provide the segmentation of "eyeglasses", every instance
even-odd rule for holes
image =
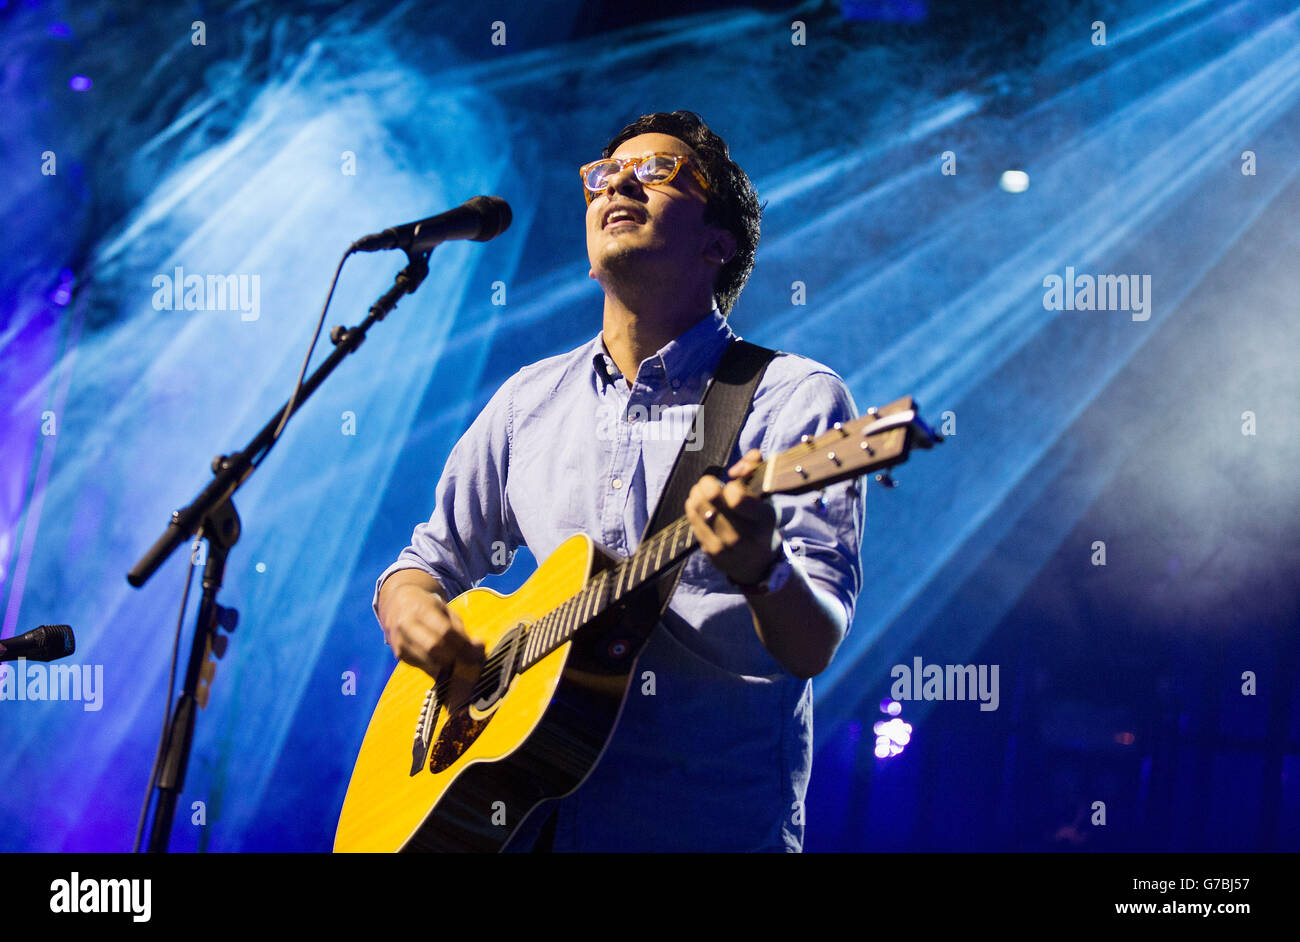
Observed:
[[[608,188],[610,178],[629,166],[633,166],[636,178],[643,184],[649,186],[660,186],[672,181],[682,166],[686,165],[704,190],[709,191],[707,182],[688,155],[657,153],[641,157],[606,158],[589,163],[579,169],[585,190],[586,202],[590,204],[594,196]]]

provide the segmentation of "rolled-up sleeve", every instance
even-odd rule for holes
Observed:
[[[845,632],[851,627],[862,580],[861,555],[865,508],[865,480],[855,479],[826,487],[820,503],[818,492],[773,496],[772,501],[791,556],[807,575],[813,587],[839,601],[846,610]],[[804,434],[816,436],[826,431],[834,422],[846,422],[858,416],[854,400],[843,380],[832,371],[814,372],[798,382],[768,427],[762,449],[765,458],[795,446]]]
[[[513,435],[512,378],[499,389],[450,452],[435,493],[435,506],[428,521],[416,525],[410,543],[377,579],[372,604],[377,620],[379,589],[390,575],[401,569],[419,569],[436,578],[451,598],[471,589],[489,573],[500,574],[510,566],[521,540],[509,506],[506,490]]]

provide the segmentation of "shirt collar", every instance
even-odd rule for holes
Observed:
[[[683,383],[702,370],[713,369],[724,350],[737,337],[715,303],[710,314],[702,318],[680,335],[663,346],[657,353],[643,361],[639,368],[654,371],[662,369],[663,381]],[[598,333],[593,342],[593,364],[599,376],[608,384],[623,376],[605,347],[602,333]]]

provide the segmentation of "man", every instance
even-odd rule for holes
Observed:
[[[634,553],[717,362],[735,335],[725,320],[752,268],[761,211],[749,179],[730,158],[726,144],[689,111],[647,115],[625,128],[583,172],[590,274],[605,291],[602,329],[592,342],[526,367],[506,381],[452,451],[437,489],[434,514],[377,584],[374,608],[395,655],[435,676],[450,671],[452,702],[466,697],[485,653],[445,604],[489,574],[503,572],[520,544],[542,560],[568,535],[581,530],[622,556]],[[529,816],[507,850],[801,850],[812,743],[811,678],[826,667],[849,627],[861,580],[862,484],[846,483],[815,494],[761,501],[745,495],[739,483],[706,476],[694,485],[683,509],[702,548],[686,561],[674,598],[638,661],[618,726],[597,767],[572,795]],[[851,395],[833,370],[788,353],[772,359],[755,393],[729,472],[734,479],[760,460],[857,413]]]

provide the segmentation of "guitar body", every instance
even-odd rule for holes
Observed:
[[[467,705],[452,715],[440,704],[425,708],[434,680],[421,669],[399,662],[386,686],[369,724],[343,805],[334,846],[336,852],[451,851],[499,852],[538,803],[573,792],[592,770],[617,722],[636,660],[658,618],[626,618],[629,605],[644,610],[643,599],[633,598],[592,622],[529,669],[509,679],[503,694],[485,709]],[[619,561],[584,535],[576,533],[557,548],[516,592],[505,596],[488,589],[474,589],[449,602],[472,639],[483,643],[489,658],[518,632],[579,592],[590,577]],[[424,712],[431,712],[432,731],[423,750],[416,730]]]

